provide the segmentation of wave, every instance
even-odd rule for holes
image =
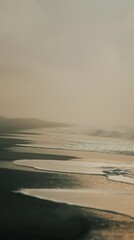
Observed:
[[[109,192],[96,190],[82,189],[78,190],[74,189],[21,189],[16,193],[20,193],[29,196],[35,197],[41,199],[70,204],[73,205],[80,206],[108,211],[114,212],[129,216],[133,218],[134,218],[134,193],[128,194],[130,193],[122,192],[117,192],[107,191]]]
[[[34,160],[30,159],[32,160],[18,160],[14,161],[14,164],[24,166],[31,167],[40,170],[55,172],[70,173],[88,174],[99,175],[103,175],[107,176],[109,180],[111,180],[134,184],[134,164],[130,163],[125,163],[127,164],[121,163],[112,164],[108,163],[98,163],[82,161],[72,160],[74,161],[67,161],[41,160]]]
[[[133,129],[129,130],[121,130],[123,131],[117,130],[108,130],[100,129],[96,129],[94,130],[87,130],[87,134],[90,136],[104,137],[107,138],[119,138],[131,140],[134,140],[134,131]]]

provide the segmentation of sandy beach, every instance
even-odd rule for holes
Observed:
[[[54,133],[50,131],[45,135],[25,135],[21,134],[17,135],[5,136],[0,139],[1,143],[0,168],[1,211],[0,224],[1,228],[0,232],[3,240],[10,236],[14,238],[29,237],[32,239],[79,239],[88,240],[92,239],[97,240],[111,240],[116,239],[131,240],[134,238],[133,199],[134,187],[133,183],[129,183],[121,181],[116,181],[110,180],[103,170],[101,163],[107,167],[111,164],[114,169],[124,166],[131,166],[133,163],[133,156],[95,152],[79,151],[54,148],[57,144],[57,139],[63,138],[63,133]],[[84,136],[78,135],[66,135],[66,138],[73,138],[73,140],[82,138]],[[89,164],[90,173],[88,173],[86,164],[82,171],[81,163]],[[50,147],[38,147],[39,143],[41,145],[45,144]],[[95,168],[91,172],[92,164]],[[70,170],[72,167],[72,173]]]

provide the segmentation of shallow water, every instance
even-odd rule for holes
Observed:
[[[39,148],[43,148],[62,149],[68,150],[83,151],[89,151],[98,152],[113,153],[129,155],[134,155],[134,146],[133,142],[129,141],[116,141],[110,140],[112,141],[104,140],[97,140],[97,138],[94,142],[93,140],[87,141],[74,141],[63,139],[59,140],[57,138],[57,141],[59,141],[59,145],[57,144],[53,145],[49,145],[45,143],[39,144],[18,144],[19,146],[23,146]]]
[[[95,188],[94,190],[88,189],[56,189],[23,189],[19,191],[24,194],[49,200],[62,202],[70,204],[105,210],[119,213],[128,215],[134,218],[134,192],[124,191],[121,187],[118,192],[110,189],[105,191],[100,190]],[[127,141],[123,139],[99,138],[88,136],[81,135],[72,130],[67,131],[67,129],[63,130],[64,129],[45,129],[40,136],[33,136],[33,142],[29,144],[19,144],[19,147],[31,147],[36,151],[41,148],[45,150],[46,149],[52,150],[57,149],[59,154],[61,149],[66,150],[74,151],[74,157],[76,152],[96,152],[113,154],[134,155],[134,145],[132,141]],[[105,177],[110,181],[125,183],[125,184],[132,185],[134,184],[134,162],[125,160],[116,162],[108,159],[102,160],[104,159],[86,159],[81,157],[80,159],[74,159],[66,161],[62,160],[41,160],[37,159],[37,160],[32,159],[28,160],[27,159],[14,161],[15,165],[30,167],[44,171],[51,172],[55,172],[71,174],[92,175],[101,175]]]
[[[17,144],[20,146],[26,146],[38,148],[43,148],[62,149],[69,150],[82,151],[86,151],[101,152],[122,154],[129,155],[134,155],[134,144],[133,140],[128,140],[121,138],[113,138],[101,137],[87,136],[87,134],[81,133],[76,129],[74,128],[59,128],[53,129],[48,129],[36,130],[36,133],[40,134],[38,141],[39,142],[35,141],[31,144]],[[48,138],[48,142],[47,143],[46,138]]]

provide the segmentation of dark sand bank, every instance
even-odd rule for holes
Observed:
[[[32,239],[55,239],[56,237],[59,239],[77,239],[77,237],[84,235],[88,230],[88,220],[76,209],[72,207],[65,205],[53,203],[48,201],[44,201],[24,196],[13,192],[13,191],[18,189],[22,187],[46,187],[44,186],[53,187],[55,184],[55,187],[61,187],[64,181],[66,187],[69,182],[68,177],[63,176],[62,179],[57,176],[53,176],[54,178],[52,182],[50,179],[50,174],[35,173],[19,171],[0,169],[0,190],[1,194],[0,203],[0,237],[6,240],[6,237],[10,237],[25,238],[29,237]],[[79,227],[74,231],[73,227]]]
[[[59,179],[59,175],[55,175],[39,173],[35,173],[2,169],[0,169],[0,189],[1,193],[0,204],[1,211],[0,224],[0,233],[2,237],[27,237],[31,237],[31,239],[55,239],[56,237],[59,239],[77,239],[85,235],[89,230],[91,223],[89,223],[89,219],[85,216],[80,209],[63,204],[54,203],[49,201],[44,201],[34,198],[24,196],[19,194],[13,193],[13,191],[23,187],[34,187],[38,188],[42,187],[65,187],[69,186],[69,178],[63,174]],[[95,223],[98,218],[94,216],[92,223],[96,224]]]
[[[110,239],[104,236],[107,235],[109,231],[116,236],[118,230],[118,239],[123,239],[121,237],[124,231],[128,232],[131,236],[131,230],[134,225],[133,221],[126,217],[122,217],[118,219],[118,215],[110,213],[77,207],[42,200],[30,197],[24,196],[18,193],[12,192],[23,187],[32,188],[45,188],[46,186],[49,188],[56,187],[54,188],[69,187],[72,185],[72,180],[70,176],[66,175],[29,172],[3,169],[0,169],[0,190],[1,194],[0,203],[0,236],[2,239],[11,238],[26,238],[30,237],[30,239],[57,239],[61,240],[78,239],[93,239],[97,240]]]
[[[61,174],[48,173],[44,172],[43,173],[37,172],[33,172],[17,170],[4,169],[0,168],[0,188],[2,191],[6,191],[10,192],[13,191],[18,190],[21,188],[69,188],[77,185],[77,181],[75,184],[75,177],[71,176],[73,175]]]
[[[32,197],[25,196],[16,192],[18,190],[22,188],[75,188],[80,187],[75,176],[72,174],[51,173],[35,171],[23,171],[18,166],[18,170],[12,169],[0,168],[0,239],[26,239],[37,240],[41,239],[50,240],[56,239],[61,240],[116,240],[114,239],[123,240],[134,240],[134,221],[128,217],[104,211],[83,208],[55,202],[43,200]],[[24,148],[19,147],[19,151],[14,151],[13,147],[20,143],[29,143],[29,141],[7,137],[9,138],[0,138],[0,160],[5,162],[5,168],[10,160],[11,164],[13,160],[20,159],[69,160],[78,157],[65,154],[52,154],[47,152],[42,154],[35,152],[29,152],[28,147],[26,152]],[[95,178],[89,175],[88,176],[80,175],[84,180],[84,188],[86,183],[88,183],[88,187],[94,187],[93,182]],[[99,188],[104,182],[104,177],[98,177],[97,180]],[[99,186],[98,179],[102,179],[102,181]]]
[[[75,158],[77,157],[64,155],[48,154],[33,153],[21,151],[18,152],[13,150],[12,148],[16,146],[18,145],[16,144],[27,144],[32,142],[28,140],[25,140],[21,139],[6,137],[7,138],[2,138],[1,136],[0,141],[0,160],[7,160],[7,161],[11,160],[11,161],[15,160],[26,159],[39,159],[60,160],[64,160],[77,159]],[[22,149],[24,149],[23,147]]]

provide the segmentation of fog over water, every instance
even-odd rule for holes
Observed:
[[[47,0],[0,0],[0,114],[9,117],[36,117],[51,121],[84,123],[89,124],[125,124],[134,123],[134,110],[133,106],[134,100],[134,70],[133,66],[134,60],[134,0]]]

